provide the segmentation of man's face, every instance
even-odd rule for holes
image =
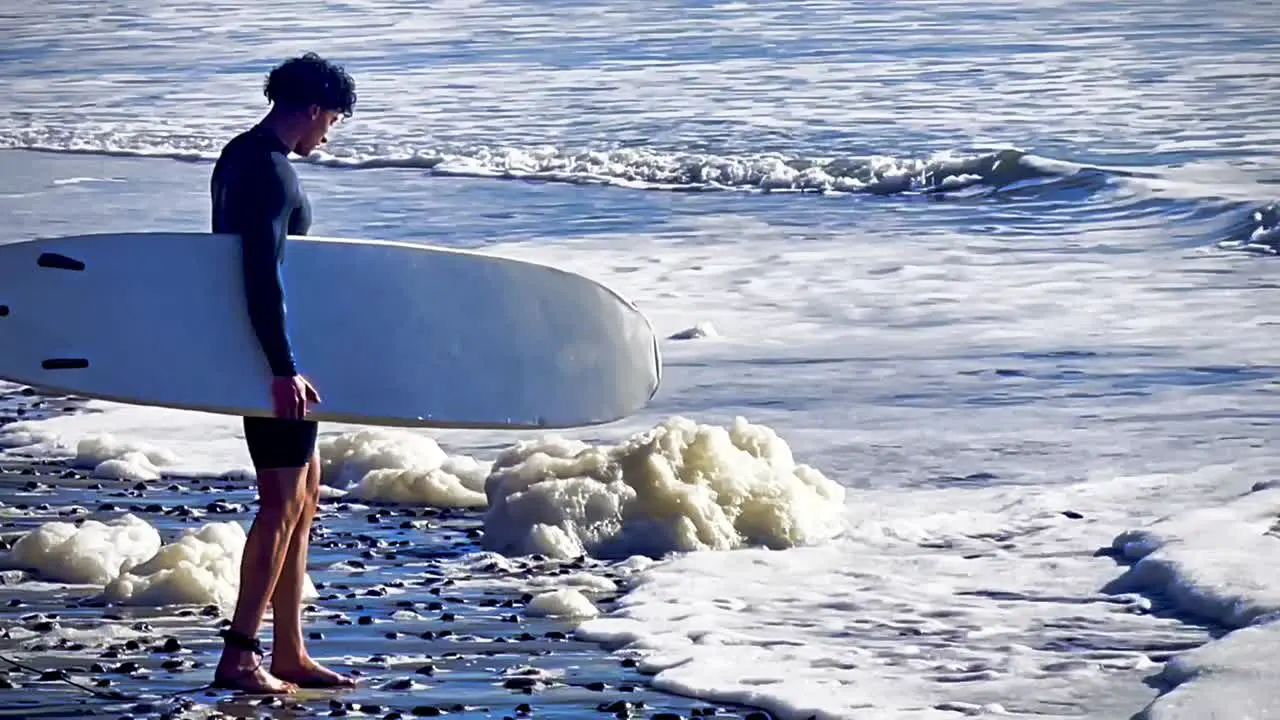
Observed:
[[[326,110],[314,105],[309,108],[305,117],[304,132],[293,151],[301,156],[307,156],[318,147],[327,142],[327,132],[341,119],[341,115],[338,111]]]

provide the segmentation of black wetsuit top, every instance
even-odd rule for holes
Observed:
[[[288,158],[289,149],[271,130],[259,125],[231,139],[222,151],[211,176],[212,232],[239,234],[242,238],[243,278],[250,320],[274,376],[296,375],[297,368],[286,326],[286,306],[281,266],[284,260],[286,234],[305,235],[311,224],[310,203]]]

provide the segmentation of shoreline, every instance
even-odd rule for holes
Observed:
[[[304,624],[317,660],[361,676],[358,689],[315,691],[264,699],[205,689],[222,644],[216,634],[227,613],[215,604],[137,605],[105,601],[102,585],[52,582],[8,562],[0,575],[0,604],[7,629],[0,638],[0,656],[16,660],[39,674],[0,661],[0,687],[9,691],[0,702],[0,716],[61,717],[113,713],[118,717],[297,717],[340,716],[395,718],[422,716],[505,717],[551,713],[558,717],[717,717],[765,720],[771,716],[757,709],[698,700],[654,690],[633,659],[614,654],[594,642],[575,640],[573,620],[528,612],[536,591],[564,587],[557,579],[585,573],[615,581],[619,590],[592,593],[591,602],[605,615],[624,592],[618,567],[587,559],[559,561],[500,556],[480,550],[476,542],[484,530],[481,511],[368,505],[322,496],[309,557],[309,573],[318,594],[304,602]],[[232,478],[132,482],[93,478],[61,461],[33,462],[0,454],[0,483],[9,499],[0,505],[0,553],[7,560],[15,540],[45,523],[115,522],[130,514],[155,527],[165,543],[208,523],[235,521],[246,527],[252,516],[254,491]],[[49,397],[20,388],[0,394],[0,424],[76,411],[74,398]],[[93,692],[125,692],[131,699],[94,698]],[[260,636],[270,649],[270,614]]]

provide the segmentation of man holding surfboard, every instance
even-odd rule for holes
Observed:
[[[311,206],[289,159],[290,152],[305,156],[327,141],[327,133],[342,118],[351,116],[356,99],[354,80],[341,68],[310,52],[283,62],[269,73],[263,90],[272,107],[256,125],[227,142],[214,168],[210,182],[213,232],[239,234],[242,239],[242,267],[249,318],[269,368],[275,417],[244,417],[245,440],[256,471],[260,504],[244,549],[237,606],[229,628],[221,632],[226,645],[214,675],[214,686],[254,693],[290,693],[298,687],[340,687],[354,685],[354,680],[319,665],[306,652],[301,625],[302,600],[310,529],[318,501],[320,473],[316,422],[306,418],[309,404],[321,401],[318,392],[299,371],[287,332],[285,294],[282,272],[286,235],[305,235],[311,223]],[[270,671],[261,666],[263,653],[257,637],[269,602],[273,610],[273,650]]]

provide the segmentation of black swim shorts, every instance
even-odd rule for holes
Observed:
[[[302,468],[310,460],[316,448],[318,425],[317,421],[248,416],[243,419],[245,438],[254,467],[258,469]]]

